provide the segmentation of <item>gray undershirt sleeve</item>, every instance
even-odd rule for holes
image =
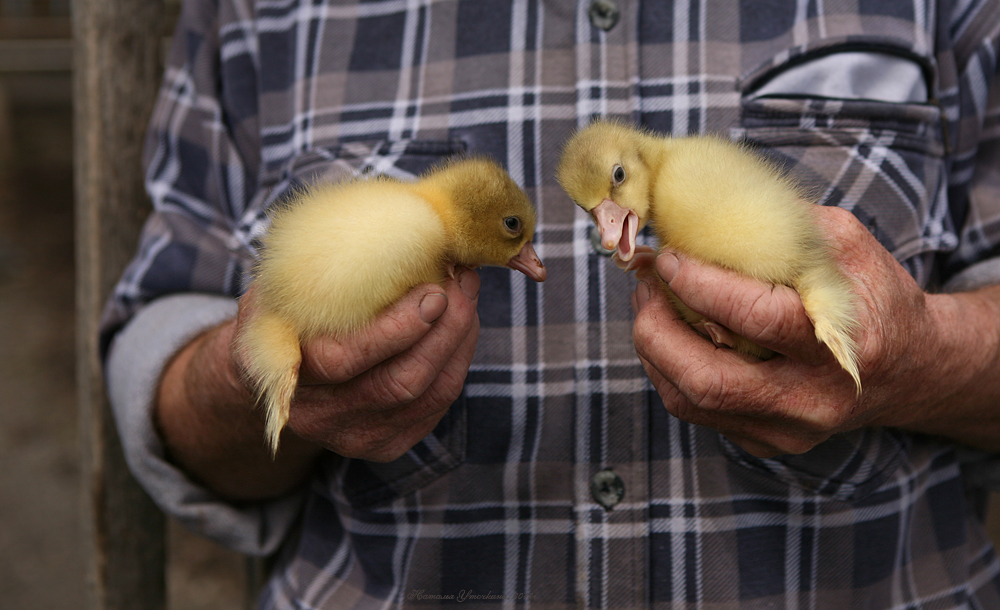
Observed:
[[[133,474],[160,508],[186,526],[234,550],[252,555],[267,555],[276,551],[286,536],[301,509],[304,493],[272,501],[236,506],[224,502],[207,489],[193,482],[180,470],[166,459],[163,445],[154,427],[152,416],[153,401],[162,373],[174,354],[196,336],[236,315],[237,305],[233,298],[192,293],[168,296],[152,302],[138,313],[115,338],[110,350],[106,367],[107,389],[128,464]]]
[[[953,293],[973,290],[995,284],[1000,284],[1000,258],[991,258],[972,265],[954,276],[944,285],[943,292]]]

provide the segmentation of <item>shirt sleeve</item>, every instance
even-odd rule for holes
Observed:
[[[223,11],[240,11],[208,2],[185,2],[173,40],[168,64],[147,135],[144,153],[145,183],[153,208],[141,234],[138,249],[106,305],[101,326],[102,356],[114,332],[121,328],[143,305],[163,295],[184,292],[203,292],[235,296],[242,290],[243,275],[252,263],[252,257],[232,236],[234,223],[257,198],[268,196],[256,187],[259,158],[255,60],[251,21],[238,21],[223,27]]]
[[[954,150],[951,168],[949,198],[959,233],[959,246],[947,261],[944,276],[946,291],[969,290],[1000,282],[1000,84],[998,58],[1000,51],[1000,33],[994,28],[981,25],[997,23],[996,4],[991,2],[978,2],[957,12],[951,26],[956,35],[953,49],[957,81],[955,89],[942,91],[942,97],[956,94],[959,117],[948,117]]]
[[[106,304],[101,325],[101,355],[104,360],[108,392],[130,470],[160,508],[188,526],[239,552],[262,555],[276,551],[301,507],[302,494],[276,501],[234,506],[224,502],[191,480],[168,461],[152,420],[153,399],[162,373],[175,353],[197,335],[236,314],[236,296],[242,292],[255,255],[253,239],[266,223],[266,207],[303,182],[341,179],[353,171],[336,151],[308,150],[295,155],[271,177],[261,175],[254,10],[249,0],[229,0],[221,2],[184,2],[147,138],[144,160],[146,186],[153,208],[141,234],[138,249]]]

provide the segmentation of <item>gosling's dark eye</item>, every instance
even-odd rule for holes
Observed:
[[[613,169],[613,182],[614,186],[619,186],[625,181],[626,175],[624,168],[620,165],[615,165]]]
[[[521,222],[519,218],[515,216],[504,218],[504,224],[508,231],[512,233],[519,233],[521,226]]]

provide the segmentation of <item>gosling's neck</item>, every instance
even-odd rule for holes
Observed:
[[[672,143],[670,138],[664,138],[644,133],[638,134],[633,143],[641,165],[638,171],[634,171],[634,176],[639,178],[640,182],[632,196],[633,208],[640,218],[642,225],[653,222],[655,211],[653,203],[656,186],[670,157]]]
[[[449,259],[457,264],[471,265],[472,257],[470,251],[470,239],[465,228],[471,225],[473,220],[467,211],[469,207],[461,202],[461,195],[455,193],[448,187],[452,182],[438,175],[433,174],[424,178],[415,184],[414,188],[417,194],[430,203],[442,222],[445,234],[450,245]]]
[[[650,199],[652,199],[652,193],[661,175],[670,162],[670,158],[678,146],[679,140],[669,136],[663,137],[644,135],[639,143],[640,154],[649,173],[649,179]]]

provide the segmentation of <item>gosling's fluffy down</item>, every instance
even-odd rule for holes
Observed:
[[[636,233],[649,221],[661,245],[765,282],[787,285],[797,290],[814,327],[817,339],[828,346],[841,366],[851,375],[861,393],[857,351],[853,338],[856,298],[834,260],[811,215],[808,201],[799,188],[776,168],[740,144],[709,136],[678,138],[662,137],[618,122],[598,121],[577,132],[566,144],[557,173],[558,181],[572,199],[595,218],[606,249],[617,249],[617,256],[627,262],[634,255]],[[742,352],[765,358],[773,353],[739,336],[734,347]],[[672,301],[689,324],[705,320],[671,294]]]
[[[247,370],[266,412],[267,439],[272,452],[276,452],[281,430],[286,425],[301,363],[301,343],[322,335],[342,336],[356,331],[418,284],[444,281],[452,264],[473,267],[485,265],[509,266],[540,282],[547,275],[531,244],[535,225],[535,212],[526,195],[497,164],[481,158],[464,158],[433,169],[414,183],[380,177],[312,187],[273,213],[271,226],[263,239],[264,249],[254,273],[259,309],[241,333],[238,347],[247,357]]]

